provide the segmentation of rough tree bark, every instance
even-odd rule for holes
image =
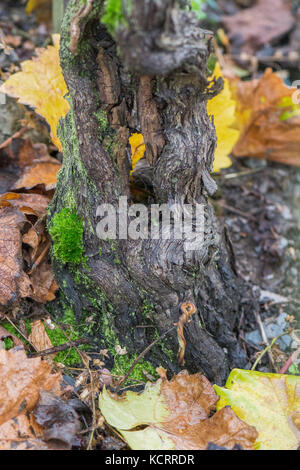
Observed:
[[[186,348],[185,367],[191,371],[201,371],[217,383],[223,383],[231,366],[244,366],[244,357],[238,344],[235,332],[241,304],[241,285],[235,271],[230,242],[219,226],[207,197],[217,190],[211,172],[216,142],[214,125],[207,115],[206,102],[223,87],[220,81],[209,87],[206,77],[210,43],[186,0],[123,0],[120,8],[105,26],[101,21],[105,7],[102,0],[87,1],[84,6],[81,0],[70,0],[62,26],[61,63],[69,91],[70,111],[60,126],[60,136],[63,143],[63,165],[51,211],[49,226],[53,225],[54,216],[66,208],[81,215],[84,226],[83,239],[83,263],[64,262],[54,257],[54,269],[62,290],[78,316],[97,315],[97,331],[102,345],[113,351],[116,344],[126,347],[129,354],[138,353],[177,322],[181,314],[180,307],[183,302],[192,302],[198,310],[185,327]],[[131,166],[128,147],[128,137],[133,132],[142,132],[146,141],[147,176],[152,181],[148,203],[205,204],[205,241],[196,252],[186,252],[181,240],[117,240],[113,242],[100,240],[96,234],[97,222],[96,211],[98,204],[109,203],[118,208],[119,197],[126,195],[132,201],[129,180]],[[179,367],[177,359],[178,342],[175,329],[154,347],[146,358],[156,366],[160,364],[175,372]]]

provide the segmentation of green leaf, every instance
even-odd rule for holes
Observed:
[[[298,448],[300,441],[300,377],[288,375],[265,373],[244,370],[234,369],[230,374],[226,384],[226,389],[215,385],[214,388],[220,399],[216,406],[218,410],[229,405],[238,417],[250,425],[255,426],[259,434],[255,444],[255,449],[266,450],[294,450]]]

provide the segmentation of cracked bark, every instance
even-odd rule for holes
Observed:
[[[82,7],[81,0],[70,0],[62,28],[61,61],[72,102],[71,111],[62,124],[60,133],[64,149],[64,162],[52,208],[52,215],[68,204],[70,194],[85,222],[84,243],[89,268],[63,265],[54,259],[54,269],[62,289],[78,315],[85,311],[98,312],[99,338],[104,346],[111,340],[103,326],[108,321],[120,344],[130,352],[141,352],[156,337],[170,328],[180,317],[180,306],[184,301],[196,304],[197,312],[185,327],[186,346],[185,367],[191,371],[200,370],[217,383],[224,383],[230,367],[245,365],[245,358],[237,341],[235,330],[241,307],[241,283],[234,270],[228,240],[219,226],[207,197],[216,190],[216,184],[210,175],[216,143],[215,129],[207,114],[206,101],[221,89],[222,84],[218,81],[208,90],[206,75],[209,44],[193,13],[181,7],[183,2],[175,0],[123,0],[124,22],[120,24],[113,39],[99,20],[101,16],[101,0],[94,1],[92,11],[83,19],[77,23],[81,29],[76,51],[70,33],[70,27]],[[145,138],[148,177],[152,180],[150,203],[205,204],[205,242],[196,252],[185,252],[182,240],[118,240],[113,244],[99,240],[96,235],[96,209],[99,204],[108,203],[118,206],[118,198],[124,194],[130,197],[129,182],[130,165],[127,141],[131,132],[142,132]],[[145,357],[157,366],[161,364],[174,372],[180,369],[176,357],[178,343],[175,331]],[[100,109],[106,112],[109,124],[101,130],[96,116]],[[91,301],[91,289],[102,293],[105,300],[101,303]],[[78,281],[78,271],[84,275],[85,283]]]

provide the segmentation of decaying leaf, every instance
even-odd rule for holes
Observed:
[[[271,69],[267,69],[262,78],[248,81],[235,80],[231,81],[231,89],[235,98],[237,103],[236,116],[236,122],[238,127],[241,131],[241,136],[234,148],[233,153],[236,157],[245,156],[268,159],[283,163],[300,166],[300,105],[293,103],[292,96],[295,90],[286,86],[280,77],[273,73]]]
[[[216,172],[220,171],[220,169],[229,167],[232,163],[229,157],[233,149],[239,138],[240,132],[233,126],[236,118],[235,113],[236,107],[236,103],[232,96],[230,88],[229,82],[223,75],[219,64],[217,62],[213,75],[210,79],[215,79],[222,77],[224,81],[224,89],[216,96],[207,102],[207,108],[208,114],[213,117],[217,135],[217,145],[214,162],[214,171]]]
[[[300,443],[300,377],[298,376],[264,373],[252,371],[235,369],[230,374],[225,387],[213,386],[220,397],[220,400],[217,405],[217,409],[220,410],[225,406],[229,405],[238,416],[250,425],[255,426],[259,434],[255,446],[256,449],[265,450],[290,450],[297,449]]]
[[[62,149],[60,141],[57,135],[57,125],[60,118],[65,116],[69,109],[69,104],[64,97],[68,92],[60,66],[59,53],[59,45],[60,39],[59,35],[53,35],[53,40],[54,46],[49,46],[45,49],[37,49],[37,58],[21,63],[22,71],[10,76],[8,80],[0,87],[0,91],[18,99],[21,103],[29,105],[35,108],[37,113],[44,117],[50,126],[53,141],[60,151]]]
[[[0,350],[0,450],[45,450],[70,449],[75,435],[80,430],[80,423],[77,414],[72,405],[64,401],[60,396],[62,392],[61,387],[62,377],[60,373],[52,374],[50,364],[40,358],[27,359],[24,349],[16,348],[8,351]]]
[[[17,346],[23,346],[23,345],[22,341],[13,334],[9,332],[4,328],[0,325],[0,350],[1,348],[1,341],[8,338],[13,342],[14,347]]]
[[[28,414],[21,414],[6,422],[0,426],[0,450],[50,450],[50,449],[47,443],[43,441],[43,428],[37,424],[33,414],[26,413]]]
[[[43,439],[48,442],[52,442],[59,443],[60,448],[70,449],[75,436],[80,429],[80,421],[77,413],[69,403],[65,402],[59,397],[48,391],[42,390],[36,407],[33,412],[36,419],[37,423],[43,427]]]
[[[41,351],[52,348],[54,346],[53,345],[47,333],[43,323],[41,320],[37,320],[31,323],[31,332],[29,336],[29,339],[30,343],[34,345],[37,351]],[[50,358],[55,358],[55,353],[54,355],[48,356]]]
[[[7,207],[0,210],[0,304],[7,305],[9,302],[17,300],[18,294],[18,278],[20,277],[22,270],[22,240],[20,230],[24,225],[26,221],[24,214],[11,207]]]
[[[50,199],[46,196],[33,193],[29,194],[21,193],[17,193],[9,192],[11,193],[6,193],[0,196],[0,207],[12,207],[17,209],[21,212],[25,214],[34,215],[37,217],[42,217],[46,212],[47,206],[49,205]]]
[[[61,375],[58,373],[52,375],[50,366],[47,361],[42,361],[41,358],[36,358],[28,359],[23,349],[18,350],[13,349],[11,350],[0,350],[0,436],[1,434],[1,425],[7,421],[27,411],[31,411],[36,406],[39,396],[41,390],[52,391],[58,395],[60,392]]]
[[[40,303],[45,303],[51,301],[55,299],[55,292],[57,291],[58,287],[53,275],[50,263],[46,260],[42,260],[44,261],[29,275],[32,291],[32,293],[28,296]]]
[[[20,189],[24,188],[29,189],[41,184],[45,185],[46,192],[47,191],[55,188],[57,180],[57,174],[61,167],[60,161],[50,157],[47,160],[35,162],[31,167],[25,168],[23,174],[14,185],[12,189]]]
[[[200,374],[189,375],[185,370],[170,381],[160,379],[154,384],[148,383],[143,393],[128,392],[121,397],[111,394],[105,388],[99,399],[101,411],[108,423],[119,431],[133,450],[204,450],[210,442],[232,449],[235,444],[239,444],[245,449],[251,449],[257,435],[255,428],[249,426],[238,418],[229,407],[222,409],[211,417],[209,417],[219,399],[208,380]],[[144,426],[139,430],[133,430],[139,426]]]
[[[47,259],[47,238],[42,232],[38,232],[39,221],[42,220],[49,202],[49,198],[38,194],[6,193],[0,197],[0,304],[5,305],[11,302],[14,302],[21,298],[29,297],[39,302],[45,303],[54,299],[56,291],[58,287],[54,279],[50,264]],[[23,271],[23,264],[22,241],[32,247],[28,255],[28,263],[35,267],[28,274]],[[28,220],[24,215],[34,216],[39,219],[36,224],[36,228],[31,228],[28,233],[22,236],[21,232],[25,226],[30,227]],[[37,257],[39,246],[39,242],[45,238],[41,253]],[[39,262],[35,261],[41,258]]]
[[[285,0],[257,0],[252,8],[248,8],[241,10],[234,15],[223,17],[222,21],[228,31],[229,38],[234,47],[239,49],[241,46],[243,51],[252,54],[265,45],[287,33],[292,29],[295,21],[291,11],[292,9],[292,2]]]

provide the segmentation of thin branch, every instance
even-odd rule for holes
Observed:
[[[164,333],[158,338],[149,345],[146,349],[141,352],[133,363],[130,368],[126,374],[122,379],[118,385],[116,389],[116,392],[118,392],[129,377],[129,376],[134,368],[150,349],[168,334],[172,331],[177,328],[177,324]]]
[[[73,340],[75,341],[70,341],[59,346],[58,346],[41,351],[35,353],[31,353],[30,352],[29,357],[36,357],[40,356],[43,357],[49,355],[55,354],[55,353],[63,351],[79,345],[89,343],[90,341],[85,338],[81,338],[83,339]]]

